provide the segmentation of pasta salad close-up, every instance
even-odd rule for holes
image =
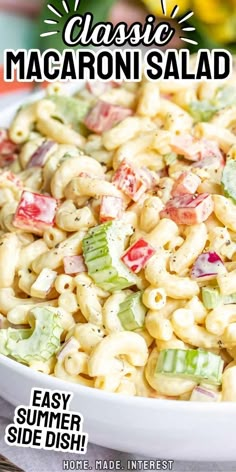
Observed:
[[[167,81],[151,83],[144,78],[141,83],[89,82],[73,96],[66,95],[63,85],[53,83],[47,88],[45,98],[24,104],[18,111],[9,128],[0,131],[0,353],[30,368],[58,378],[85,386],[125,395],[174,400],[207,402],[236,401],[236,85],[233,77],[225,82]]]

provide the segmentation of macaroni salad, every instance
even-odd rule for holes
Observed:
[[[86,386],[127,395],[177,400],[204,401],[236,401],[236,89],[233,80],[226,82],[149,82],[144,79],[141,83],[90,83],[74,97],[66,96],[59,84],[49,85],[45,99],[21,107],[9,128],[0,130],[0,353],[43,373]]]

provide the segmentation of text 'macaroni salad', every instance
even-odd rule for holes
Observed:
[[[67,381],[115,393],[159,399],[202,401],[236,401],[236,96],[235,77],[226,82],[211,81],[198,83],[186,81],[149,82],[144,79],[141,83],[90,82],[76,96],[66,96],[61,85],[51,84],[44,98],[33,103],[26,103],[17,113],[9,128],[0,130],[0,353],[31,368]]]

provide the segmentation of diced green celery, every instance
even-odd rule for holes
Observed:
[[[202,296],[202,300],[204,305],[207,309],[213,309],[215,308],[222,303],[222,298],[223,298],[220,293],[220,291],[218,287],[208,286],[204,287],[202,287],[201,292]]]
[[[236,104],[236,88],[233,86],[222,86],[217,89],[216,96],[211,100],[212,104],[216,106],[219,110],[223,108],[231,106]]]
[[[120,304],[119,309],[118,316],[122,325],[125,330],[133,331],[144,326],[145,317],[147,310],[142,301],[142,292],[137,292],[130,295]]]
[[[127,288],[139,284],[139,278],[128,269],[120,259],[125,249],[126,239],[132,235],[133,231],[132,226],[120,221],[114,221],[105,223],[89,230],[87,235],[83,240],[82,244],[84,257],[88,272],[91,277],[97,285],[105,290],[113,292],[113,291]]]
[[[1,329],[0,332],[0,354],[7,356],[9,355],[9,353],[6,346],[8,338],[8,329]]]
[[[233,294],[226,296],[222,296],[220,293],[220,289],[217,287],[208,286],[206,287],[202,287],[201,291],[202,295],[202,299],[204,306],[208,309],[213,309],[220,305],[223,305],[232,304],[236,303],[236,292]]]
[[[236,293],[226,296],[223,297],[223,304],[225,305],[229,304],[233,304],[236,303]]]
[[[104,243],[104,246],[102,246],[98,249],[94,249],[90,245],[88,255],[88,260],[93,260],[97,258],[102,257],[109,255],[109,249]]]
[[[91,107],[90,103],[80,99],[68,96],[58,95],[52,95],[47,98],[55,103],[56,107],[56,113],[55,117],[60,119],[64,123],[71,125],[74,129],[82,134],[86,134],[86,128],[83,124],[82,121],[88,112]]]
[[[32,332],[32,329],[22,329],[6,328],[8,329],[4,329],[0,330],[0,354],[2,354],[6,356],[10,355],[9,349],[8,349],[7,345],[9,338],[10,337],[17,342],[21,341],[22,340],[27,339],[31,336]]]
[[[169,153],[165,155],[164,156],[164,160],[167,166],[169,166],[175,163],[176,162],[178,157],[176,153],[172,152],[173,153]]]
[[[226,107],[228,107],[236,104],[236,88],[232,86],[224,86],[217,89],[215,96],[210,100],[194,101],[189,104],[188,109],[189,112],[193,117],[196,122],[202,122],[200,121],[206,122],[210,120],[214,115],[216,113]]]
[[[189,104],[189,112],[192,116],[194,118],[195,122],[206,122],[210,120],[218,110],[217,106],[216,106],[212,104],[208,101],[206,100],[202,100],[204,101],[194,101]]]
[[[223,186],[225,195],[233,200],[234,203],[236,203],[236,161],[232,159],[228,159],[224,168],[221,182]]]
[[[199,350],[188,349],[190,350],[168,349],[160,352],[155,372],[155,376],[162,374],[176,377],[185,378],[187,377],[198,382],[205,380],[211,384],[221,384],[223,367],[224,363],[221,357],[210,352],[199,349]]]
[[[60,337],[63,330],[61,326],[60,315],[56,308],[48,307],[35,307],[30,311],[29,320],[32,328],[23,330],[10,328],[0,331],[0,352],[15,359],[16,360],[23,363],[28,364],[32,361],[46,361],[60,349]]]

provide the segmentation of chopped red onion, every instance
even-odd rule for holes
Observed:
[[[70,274],[75,274],[85,272],[87,272],[87,268],[85,264],[83,256],[78,256],[74,255],[76,256],[65,256],[63,260],[65,274],[72,275]]]
[[[27,165],[27,169],[33,167],[41,167],[43,166],[45,162],[45,158],[47,154],[56,143],[54,141],[46,140],[45,140],[32,155]]]
[[[70,338],[70,339],[65,342],[60,350],[57,354],[56,356],[59,361],[63,361],[65,357],[73,351],[77,349],[78,349],[79,345],[78,341],[73,337]]]
[[[198,279],[211,280],[217,277],[221,273],[225,273],[226,269],[223,262],[219,256],[216,252],[205,252],[200,255],[196,260],[192,269],[191,274],[192,279]]]
[[[219,393],[206,388],[204,387],[199,386],[195,387],[190,398],[190,401],[197,401],[208,402],[215,401],[215,402],[219,401]]]

